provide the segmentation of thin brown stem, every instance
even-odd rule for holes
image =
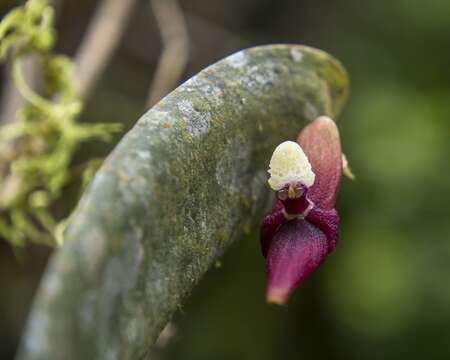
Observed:
[[[84,99],[88,97],[100,76],[107,65],[113,53],[119,44],[129,19],[138,0],[102,0],[93,17],[79,48],[75,59],[76,67],[76,73],[75,75],[80,95]]]
[[[175,87],[180,79],[186,66],[189,56],[189,37],[185,20],[182,10],[176,0],[151,0],[150,3],[160,31],[163,44],[163,50],[158,62],[153,81],[151,85],[147,102],[147,106],[152,106]]]
[[[5,80],[2,91],[2,97],[0,103],[0,124],[2,125],[10,123],[15,121],[17,111],[27,102],[20,93],[11,77],[11,66],[5,66]],[[25,81],[31,88],[35,89],[39,86],[40,70],[39,62],[36,56],[29,56],[24,58],[21,65],[21,69],[22,75]]]

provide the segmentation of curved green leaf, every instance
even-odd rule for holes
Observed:
[[[74,214],[66,235],[66,243],[53,257],[36,298],[22,343],[19,359],[142,359],[167,322],[205,272],[245,228],[259,220],[269,193],[266,185],[268,160],[273,148],[283,140],[294,139],[304,124],[322,114],[335,117],[345,100],[347,92],[347,76],[338,62],[322,51],[295,45],[274,45],[253,48],[236,53],[207,68],[180,86],[144,115],[122,140],[96,175]]]

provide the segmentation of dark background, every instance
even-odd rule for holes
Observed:
[[[440,0],[307,0],[192,0],[180,2],[187,20],[191,51],[187,68],[181,81],[230,53],[249,46],[271,43],[301,43],[326,50],[342,61],[351,76],[351,93],[348,104],[339,118],[343,146],[358,181],[344,180],[338,202],[342,221],[341,239],[336,252],[295,294],[287,307],[267,306],[264,301],[264,267],[255,230],[254,234],[233,245],[218,267],[211,270],[173,321],[174,336],[154,356],[163,359],[400,359],[448,359],[450,355],[450,170],[450,1]],[[145,110],[145,100],[162,46],[157,26],[147,1],[141,1],[132,18],[120,47],[88,102],[83,121],[122,122],[129,128]],[[0,242],[0,359],[8,359],[13,356],[34,293],[49,253],[49,249],[33,246],[17,257],[6,243]],[[58,52],[74,55],[97,1],[66,0],[61,3],[58,18]],[[93,144],[83,148],[78,157],[106,154],[109,149]],[[0,0],[0,14],[21,2]]]

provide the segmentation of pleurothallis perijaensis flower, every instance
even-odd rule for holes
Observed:
[[[310,123],[301,131],[296,142],[290,141],[283,142],[274,150],[269,167],[269,185],[276,193],[277,198],[270,214],[265,217],[261,226],[261,244],[266,263],[267,286],[266,295],[267,303],[285,304],[291,294],[335,249],[339,234],[339,217],[335,207],[336,198],[343,170],[343,157],[338,128],[333,120],[323,115]]]

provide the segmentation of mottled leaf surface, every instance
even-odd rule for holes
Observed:
[[[75,359],[142,359],[173,313],[179,308],[190,291],[210,266],[249,224],[256,224],[269,202],[266,171],[271,152],[282,140],[294,139],[306,122],[323,114],[335,117],[346,97],[347,79],[344,71],[337,61],[322,51],[295,45],[273,45],[253,48],[236,53],[207,68],[180,86],[145,114],[121,141],[98,172],[74,213],[66,235],[66,244],[53,255],[36,297],[24,335],[18,358],[30,360]]]

